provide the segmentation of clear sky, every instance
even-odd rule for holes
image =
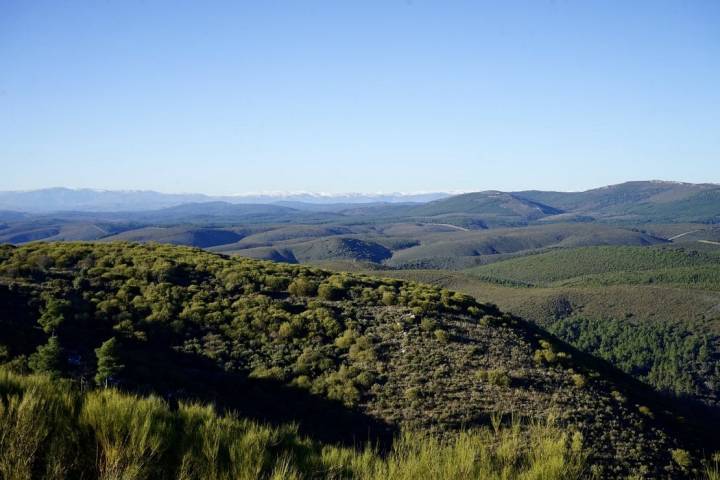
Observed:
[[[633,179],[659,179],[720,183],[720,1],[628,1],[368,1],[164,1],[154,0],[56,1],[1,0],[0,5],[0,191],[58,186],[228,194],[252,191],[384,192],[539,188],[577,190]]]

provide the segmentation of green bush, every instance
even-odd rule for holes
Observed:
[[[571,379],[572,379],[574,385],[579,388],[582,388],[587,385],[587,379],[584,375],[577,373],[571,375]]]
[[[420,328],[425,331],[427,332],[431,332],[435,330],[437,326],[437,322],[434,319],[425,317],[421,320],[420,324]]]
[[[644,415],[650,418],[654,418],[654,414],[649,407],[645,406],[639,406],[638,409],[639,412]]]
[[[38,347],[36,352],[31,355],[29,361],[29,365],[32,370],[37,373],[45,373],[55,377],[59,376],[63,372],[65,365],[65,358],[63,350],[60,345],[59,340],[55,335],[49,338],[47,343]]]
[[[346,292],[342,288],[326,283],[322,283],[318,288],[317,294],[321,299],[329,301],[334,301],[341,300]]]
[[[441,329],[435,329],[434,334],[435,338],[441,343],[448,343],[449,339],[449,336],[447,332]]]
[[[502,369],[492,369],[488,370],[480,370],[476,371],[475,375],[478,380],[484,381],[497,386],[508,387],[512,384],[512,379],[506,370]]]
[[[384,292],[382,295],[382,303],[387,306],[391,306],[396,304],[397,302],[397,296],[392,292]]]
[[[291,282],[288,288],[289,293],[296,296],[306,296],[310,297],[315,296],[318,292],[318,284],[315,282],[304,277],[299,277]]]
[[[688,451],[683,449],[672,449],[671,452],[671,456],[673,460],[681,469],[686,470],[692,465],[692,459]]]

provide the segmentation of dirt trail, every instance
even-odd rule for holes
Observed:
[[[455,225],[450,224],[432,223],[432,225],[436,225],[441,226],[452,228],[461,231],[470,231],[469,229]]]
[[[697,230],[693,230],[676,235],[669,238],[667,239],[670,241],[672,241],[676,239],[684,236],[689,234],[697,232],[702,231],[702,229],[695,229]]]

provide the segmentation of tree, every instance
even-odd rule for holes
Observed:
[[[30,356],[29,365],[32,370],[37,373],[46,373],[53,377],[59,376],[63,370],[64,362],[62,349],[57,336],[51,336],[47,343],[38,347],[36,352]]]
[[[46,333],[51,334],[64,322],[65,318],[63,312],[67,310],[70,305],[70,302],[63,300],[59,300],[53,297],[51,297],[46,300],[46,304],[38,321],[40,325]]]
[[[97,360],[97,371],[95,376],[95,380],[98,385],[103,385],[107,387],[108,381],[122,371],[124,365],[120,363],[118,343],[117,338],[113,337],[101,344],[99,348],[95,349]]]

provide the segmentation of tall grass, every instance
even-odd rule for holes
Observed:
[[[490,428],[462,432],[444,439],[418,432],[404,432],[396,440],[390,452],[382,456],[372,445],[357,449],[321,444],[299,435],[295,425],[275,427],[240,418],[234,414],[218,415],[211,406],[183,402],[174,410],[158,397],[139,397],[109,389],[80,393],[71,384],[41,376],[21,376],[0,370],[0,480],[83,478],[118,480],[170,479],[176,480],[295,479],[319,478],[323,479],[404,480],[427,478],[460,479],[499,479],[547,480],[581,478],[586,471],[580,440],[547,423],[539,423],[523,426],[516,422],[504,427],[498,421]]]
[[[53,382],[47,377],[36,377],[28,378],[14,375],[0,369],[0,480],[19,480],[35,478],[63,479],[68,477],[68,473],[78,467],[77,453],[74,448],[80,441],[76,422],[79,398],[62,382]]]

